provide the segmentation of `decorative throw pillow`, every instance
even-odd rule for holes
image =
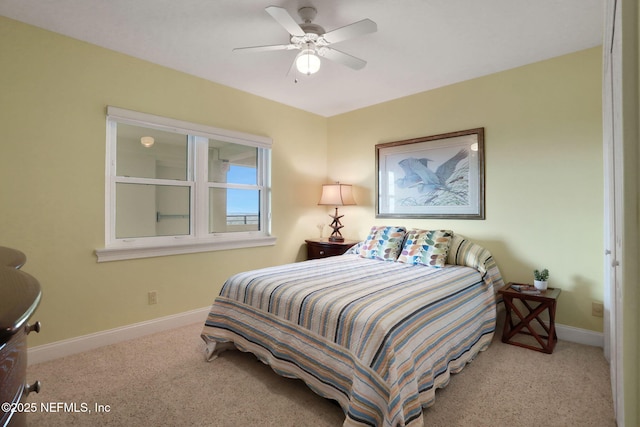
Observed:
[[[398,258],[399,262],[417,265],[419,264],[437,268],[441,268],[445,265],[451,240],[453,236],[453,232],[449,230],[429,230],[412,229],[408,233],[401,253]]]
[[[373,226],[368,236],[360,248],[360,257],[388,261],[395,261],[401,250],[406,231],[406,227],[390,226]]]
[[[351,254],[360,254],[360,250],[364,242],[361,241],[350,247],[344,254],[344,255]]]

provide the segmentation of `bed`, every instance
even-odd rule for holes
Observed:
[[[447,230],[407,230],[402,227],[373,227],[367,239],[343,255],[260,269],[237,274],[228,279],[213,304],[202,331],[207,360],[213,360],[225,350],[234,349],[252,353],[280,375],[301,379],[316,393],[339,403],[345,413],[344,426],[420,426],[424,425],[422,409],[435,403],[435,390],[446,386],[452,374],[458,372],[490,344],[495,330],[496,314],[496,292],[503,284],[498,268],[488,250]]]

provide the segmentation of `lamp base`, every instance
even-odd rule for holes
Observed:
[[[333,232],[328,240],[332,242],[343,242],[344,238],[339,231],[344,226],[340,223],[340,219],[344,215],[338,215],[338,207],[335,207],[335,215],[329,215],[333,218],[333,222],[329,225],[333,228]]]

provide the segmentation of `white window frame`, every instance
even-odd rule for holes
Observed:
[[[105,247],[95,250],[99,262],[242,248],[274,245],[276,240],[271,234],[271,214],[270,155],[272,143],[271,138],[217,128],[114,107],[107,106],[107,143],[105,172]],[[189,235],[173,236],[161,236],[119,239],[115,237],[116,183],[144,183],[162,184],[162,180],[141,178],[118,177],[116,173],[117,123],[157,129],[180,134],[189,135],[189,165],[196,170],[189,170],[187,181],[177,183],[191,188],[190,231]],[[239,144],[258,148],[258,178],[257,185],[262,193],[260,200],[260,222],[259,231],[243,231],[220,233],[209,233],[208,218],[208,196],[209,188],[216,185],[208,182],[207,168],[208,146],[209,139]],[[236,186],[229,184],[228,187],[249,188],[241,185]],[[167,184],[176,185],[176,181],[167,181]]]

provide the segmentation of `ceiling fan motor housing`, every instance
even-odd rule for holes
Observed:
[[[302,7],[298,9],[298,13],[300,17],[303,21],[305,23],[311,23],[315,18],[317,14],[317,9],[313,7],[308,6],[306,7]]]
[[[317,14],[317,10],[313,7],[301,7],[297,12],[304,23],[299,24],[300,28],[305,32],[305,36],[301,37],[292,36],[291,42],[295,44],[307,44],[307,49],[309,43],[316,45],[320,38],[326,32],[322,26],[312,23]],[[326,44],[321,42],[320,45],[324,45]]]
[[[319,36],[325,34],[325,32],[324,28],[319,25],[311,23],[302,23],[304,24],[300,24],[300,26],[305,33],[308,34],[315,34]]]

